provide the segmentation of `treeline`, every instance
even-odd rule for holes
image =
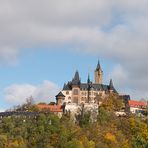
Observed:
[[[71,122],[69,115],[65,115],[60,119],[56,116],[52,114],[41,114],[36,118],[14,117],[7,117],[3,118],[0,124],[0,148],[8,148],[6,147],[15,148],[56,148],[54,147],[63,148],[96,148],[94,147],[102,148],[106,148],[110,147],[115,148],[127,148],[131,147],[136,148],[148,148],[148,129],[147,120],[143,121],[139,118],[132,116],[126,117],[117,117],[112,113],[107,111],[103,108],[100,108],[99,111],[98,121],[94,123],[89,123],[89,114],[84,115],[83,120],[82,118],[78,125]]]
[[[71,114],[69,113],[63,115],[62,118],[58,118],[56,115],[48,113],[41,114],[36,117],[27,117],[23,116],[17,117],[19,116],[5,117],[0,120],[0,148],[148,148],[148,119],[145,118],[144,120],[138,117],[131,115],[124,117],[117,117],[114,113],[114,109],[118,108],[121,103],[115,101],[107,101],[107,103],[104,102],[98,110],[99,114],[98,113],[97,121],[92,123],[90,119],[90,113],[86,113],[76,120],[78,120],[75,124],[71,119]]]

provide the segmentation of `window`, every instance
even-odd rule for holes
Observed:
[[[73,92],[74,95],[78,95],[78,89],[74,89]]]
[[[66,91],[66,95],[69,95],[69,91]]]
[[[83,96],[81,99],[81,101],[84,101],[85,100]]]
[[[69,100],[71,100],[71,97],[68,97]]]
[[[85,94],[85,92],[80,93],[84,96]]]

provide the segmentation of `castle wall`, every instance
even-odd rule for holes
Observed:
[[[65,92],[65,90],[61,92],[64,94],[65,98],[65,100],[63,100],[63,102],[70,103],[72,102],[72,91],[70,90],[66,90]]]
[[[76,95],[72,94],[74,93],[74,89],[72,92],[72,90],[66,91],[62,91],[63,95],[64,94],[65,98],[66,99],[62,101],[68,103],[66,104],[73,103],[79,104],[83,103],[87,103],[88,97],[88,91],[86,90],[82,90],[78,89],[78,94]],[[97,102],[96,97],[97,96],[105,97],[103,96],[107,95],[105,93],[105,91],[99,91],[91,90],[93,91],[89,91],[89,103],[95,103]],[[78,100],[79,101],[74,100],[75,98],[76,96]]]

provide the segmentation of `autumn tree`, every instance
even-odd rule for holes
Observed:
[[[119,111],[124,107],[123,100],[122,101],[118,94],[110,93],[112,94],[107,95],[103,100],[102,98],[102,102],[100,106],[104,108],[105,110],[110,111]]]

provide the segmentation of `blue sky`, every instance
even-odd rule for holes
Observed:
[[[25,102],[26,98],[32,95],[35,98],[36,102],[43,101],[49,102],[62,87],[64,82],[71,80],[76,70],[79,71],[82,81],[86,81],[87,76],[89,71],[92,80],[93,78],[93,72],[99,58],[104,74],[104,84],[108,83],[110,78],[112,78],[115,86],[120,93],[125,94],[130,94],[132,99],[148,99],[148,94],[147,90],[148,86],[148,61],[147,57],[148,53],[148,45],[147,41],[148,35],[148,0],[132,0],[128,1],[124,0],[80,0],[82,1],[76,0],[50,0],[38,1],[34,0],[30,1],[22,0],[12,0],[0,1],[0,72],[0,111],[18,104]]]
[[[76,70],[78,70],[81,78],[82,82],[86,82],[88,74],[89,72],[92,82],[94,78],[94,70],[96,67],[99,58],[103,70],[104,72],[104,83],[108,84],[109,82],[109,74],[112,69],[114,64],[113,62],[108,60],[109,59],[104,59],[96,55],[84,54],[79,54],[79,52],[74,52],[69,51],[65,52],[57,50],[53,51],[53,50],[40,49],[35,52],[31,51],[24,55],[22,54],[20,58],[19,62],[14,65],[1,65],[0,67],[1,71],[1,75],[0,80],[1,81],[0,88],[0,97],[2,98],[0,103],[1,103],[2,108],[8,108],[13,106],[14,104],[4,100],[4,88],[6,88],[10,85],[15,84],[29,84],[36,85],[40,84],[44,80],[48,80],[58,85],[59,89],[62,89],[64,83],[68,81],[72,80],[73,77]],[[50,99],[46,101],[50,101]]]
[[[105,77],[110,72],[113,67],[113,62],[112,62],[107,59],[103,59],[100,57],[94,55],[86,54],[79,54],[78,52],[74,52],[66,51],[68,52],[58,51],[51,51],[45,50],[39,49],[41,50],[37,50],[37,52],[29,52],[28,54],[22,55],[21,60],[16,64],[12,66],[8,65],[1,66],[1,76],[0,80],[2,85],[5,86],[9,85],[13,83],[22,83],[29,82],[33,84],[37,84],[44,80],[51,80],[56,83],[60,85],[59,86],[63,85],[64,81],[66,81],[69,79],[71,79],[77,69],[79,71],[81,75],[81,80],[86,81],[89,72],[92,76],[94,71],[96,67],[98,60],[100,60],[101,65],[105,72],[104,73]],[[93,79],[93,76],[90,78]]]

